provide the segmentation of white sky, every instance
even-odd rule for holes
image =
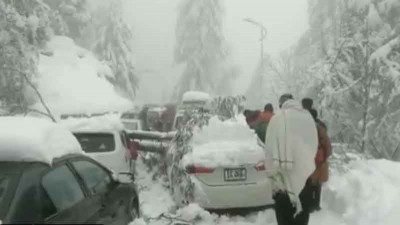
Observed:
[[[308,27],[307,0],[225,0],[225,30],[226,38],[231,47],[232,57],[241,70],[241,76],[237,82],[236,92],[242,93],[246,90],[257,62],[260,56],[259,37],[259,30],[250,24],[243,22],[244,18],[249,17],[264,24],[268,30],[268,34],[265,44],[265,52],[272,55],[276,55],[281,51],[293,45]],[[173,60],[173,53],[175,38],[175,27],[178,4],[182,0],[126,0],[126,20],[132,26],[134,34],[134,48],[137,68],[141,74],[141,82],[138,96],[139,100],[156,102],[168,99],[169,95],[172,90],[177,79],[180,75],[180,70]]]

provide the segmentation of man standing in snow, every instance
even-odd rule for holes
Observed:
[[[292,94],[286,94],[281,96],[279,102],[281,110],[273,116],[269,123],[268,130],[266,137],[266,151],[272,151],[274,163],[278,170],[277,175],[273,177],[275,209],[278,225],[307,225],[312,205],[313,195],[312,183],[310,177],[315,170],[315,158],[318,146],[318,138],[317,131],[314,120],[308,111],[302,108],[301,104],[293,99]]]

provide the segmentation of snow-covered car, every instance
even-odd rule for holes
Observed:
[[[93,158],[117,173],[122,172],[128,172],[132,174],[135,174],[136,161],[138,156],[137,148],[135,148],[135,143],[131,140],[129,138],[118,116],[114,115],[105,115],[107,116],[96,117],[85,119],[70,119],[63,122],[72,132],[80,144],[84,152],[89,156]]]
[[[207,126],[201,128],[195,128],[191,139],[188,146],[184,146],[188,143],[175,143],[170,149],[168,153],[168,162],[169,170],[168,174],[173,198],[178,205],[194,202],[207,209],[221,209],[246,208],[272,206],[273,205],[271,181],[269,177],[275,172],[272,161],[272,155],[268,152],[264,152],[264,148],[262,143],[253,131],[249,129],[246,123],[242,117],[233,120],[221,121],[216,117],[212,117],[209,121]]]
[[[132,181],[121,182],[121,178],[96,161],[84,154],[79,144],[70,131],[59,125],[42,119],[15,117],[2,117],[0,121],[0,222],[7,224],[87,224],[126,224],[138,217],[139,213],[138,197],[135,185]]]

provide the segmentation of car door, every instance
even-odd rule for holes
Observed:
[[[128,209],[130,201],[135,194],[130,188],[113,180],[110,172],[91,159],[81,158],[72,160],[70,162],[76,172],[84,182],[92,198],[99,199],[100,203],[100,207],[97,213],[97,219],[96,223],[109,224],[126,224],[126,219],[128,215]]]
[[[56,223],[76,223],[80,224],[85,223],[91,223],[90,219],[93,215],[93,210],[91,210],[92,205],[88,200],[87,202],[86,194],[81,183],[66,163],[62,163],[57,166],[52,168],[41,177],[41,192],[42,212],[45,223],[51,224]]]

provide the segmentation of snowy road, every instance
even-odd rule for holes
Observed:
[[[276,225],[274,213],[272,209],[251,213],[246,216],[221,216],[207,212],[196,205],[190,205],[182,209],[177,210],[174,203],[169,194],[168,189],[165,188],[160,180],[154,181],[152,179],[152,175],[146,172],[145,166],[139,161],[137,170],[138,172],[137,181],[138,187],[140,190],[140,199],[142,214],[143,218],[137,220],[129,225],[163,225],[174,224],[170,222],[189,221],[191,222],[188,224],[199,225]],[[338,225],[345,224],[338,219],[333,213],[324,211],[312,215],[310,225]],[[177,219],[171,219],[171,217],[177,217]],[[163,214],[166,216],[159,216]],[[169,213],[175,211],[175,213]]]

